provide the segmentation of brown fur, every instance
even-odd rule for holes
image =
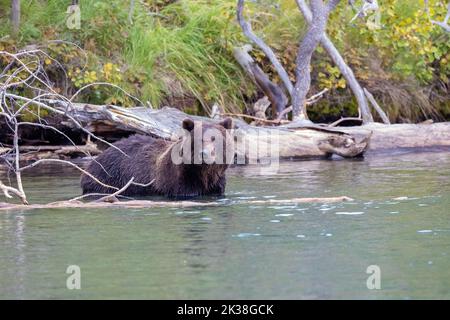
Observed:
[[[180,146],[184,141],[171,142],[142,135],[135,135],[115,143],[115,146],[126,154],[125,155],[115,148],[110,147],[101,154],[96,160],[91,162],[87,170],[103,183],[121,189],[133,176],[136,183],[145,184],[152,182],[149,186],[132,185],[122,194],[130,196],[160,195],[170,197],[182,198],[206,195],[222,195],[225,190],[226,179],[224,174],[229,164],[208,164],[203,161],[199,164],[174,164],[171,157],[173,148]],[[81,181],[83,194],[92,193],[114,193],[114,189],[102,186],[88,176],[83,174]],[[211,125],[207,124],[195,123],[195,127],[202,125],[202,133],[211,128],[218,129],[224,138],[224,151],[230,141],[226,140],[225,129],[231,129],[232,125],[231,119],[227,119],[218,124]],[[186,119],[183,123],[183,127],[191,133],[191,147],[192,161],[194,156],[194,146],[193,142],[194,124],[191,120]],[[213,142],[205,140],[203,135],[202,148],[215,155]]]

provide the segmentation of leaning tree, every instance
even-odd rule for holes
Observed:
[[[20,0],[12,0],[11,3],[11,17],[12,35],[16,37],[19,31],[20,23]]]
[[[245,0],[237,0],[237,20],[247,38],[262,51],[269,60],[281,80],[282,87],[270,80],[248,54],[252,47],[248,45],[235,49],[235,57],[256,84],[265,94],[269,98],[278,120],[282,119],[288,112],[292,112],[292,120],[308,119],[306,106],[314,102],[320,94],[315,96],[312,100],[306,98],[311,86],[310,66],[312,57],[317,47],[322,46],[342,74],[355,97],[358,105],[359,117],[364,123],[369,123],[374,121],[369,107],[369,103],[378,114],[384,123],[389,124],[389,119],[385,113],[368,90],[362,87],[356,78],[353,72],[326,33],[326,29],[329,16],[341,0],[295,0],[298,8],[302,14],[308,26],[305,36],[301,39],[297,52],[295,72],[296,80],[292,83],[286,71],[274,52],[265,42],[252,31],[251,25],[244,17]],[[379,11],[379,6],[377,0],[363,0],[360,7],[356,7],[355,0],[349,0],[348,4],[357,12],[352,20],[367,17],[369,11]],[[448,23],[450,16],[450,2],[447,14],[443,22],[430,19],[431,23],[441,26],[445,31],[450,31]],[[424,0],[429,17],[428,1]],[[287,108],[288,100],[290,100],[291,106]],[[290,99],[285,96],[286,91]]]

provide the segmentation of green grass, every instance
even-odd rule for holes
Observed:
[[[260,94],[235,61],[232,52],[233,47],[248,43],[236,22],[235,13],[236,0],[152,0],[136,1],[132,25],[128,20],[129,1],[117,0],[80,0],[81,12],[81,30],[70,30],[66,25],[68,0],[22,0],[21,29],[17,40],[10,40],[9,10],[10,0],[0,0],[0,46],[10,50],[17,50],[28,44],[40,44],[45,48],[49,40],[59,39],[73,42],[86,50],[89,57],[86,71],[94,72],[100,81],[105,64],[113,63],[116,75],[114,82],[142,100],[157,106],[182,103],[185,110],[195,113],[207,113],[214,103],[219,103],[228,112],[242,112]],[[430,110],[441,109],[442,114],[449,115],[449,98],[433,102],[424,95],[408,100],[408,105],[400,104],[391,97],[402,96],[406,84],[411,92],[428,92],[428,88],[435,88],[439,78],[445,79],[449,69],[440,61],[448,52],[448,36],[435,29],[432,33],[435,46],[442,52],[442,57],[424,65],[417,63],[421,56],[409,49],[395,48],[390,39],[389,26],[379,31],[368,31],[363,23],[355,26],[347,23],[353,14],[342,2],[330,19],[329,34],[364,85],[375,92],[379,101],[396,117],[424,118],[422,110],[428,104],[437,103]],[[275,51],[293,79],[297,46],[305,30],[305,24],[293,0],[259,0],[247,2],[245,12],[254,29]],[[326,119],[328,111],[331,117],[347,115],[355,109],[351,93],[346,89],[332,89],[333,98],[310,109],[313,116],[320,113],[317,118]],[[119,91],[111,88],[92,88],[79,96],[79,100],[96,103],[115,103],[131,107],[135,102]],[[321,89],[322,84],[317,77],[318,72],[328,75],[332,63],[324,52],[315,55],[313,62],[313,92]],[[410,6],[408,0],[395,0],[394,11],[403,19],[413,15],[419,8]],[[83,57],[79,52],[64,61],[67,69],[74,72],[85,64]],[[256,61],[277,81],[276,75],[267,60],[256,47],[253,53]],[[87,75],[80,74],[78,79],[72,79],[72,92],[90,80]],[[381,61],[382,75],[370,67],[377,58]],[[384,91],[384,87],[397,87],[396,95]],[[437,1],[431,1],[437,11],[442,13],[444,9],[436,5]],[[389,2],[380,0],[383,10],[387,10]],[[387,15],[383,11],[382,22],[387,23]],[[68,53],[67,48],[59,51],[59,55]],[[441,91],[437,96],[445,96]],[[413,70],[404,71],[414,66]]]
[[[72,41],[89,50],[92,64],[110,61],[120,65],[124,74],[122,86],[133,91],[144,100],[148,100],[154,105],[160,105],[164,97],[171,94],[171,90],[177,89],[179,95],[194,96],[206,111],[215,102],[221,103],[227,111],[237,111],[243,109],[243,94],[251,95],[255,92],[231,54],[233,46],[239,44],[242,37],[234,20],[234,1],[209,1],[205,0],[175,2],[162,9],[156,17],[137,1],[131,25],[128,20],[129,1],[81,1],[81,30],[70,30],[65,26],[67,1],[53,0],[55,1],[23,1],[21,30],[18,41],[18,47],[31,43],[42,43],[47,40],[58,39]],[[2,19],[0,31],[3,36],[10,32],[6,14]],[[137,88],[129,85],[129,76],[140,75],[141,83]],[[1,0],[0,7],[7,8],[10,2]],[[88,68],[95,69],[92,65]]]

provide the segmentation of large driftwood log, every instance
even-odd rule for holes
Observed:
[[[335,154],[345,157],[356,157],[362,155],[367,148],[370,135],[370,131],[358,134],[358,138],[335,129],[329,129],[318,126],[313,126],[294,129],[283,127],[254,127],[240,120],[236,120],[236,126],[245,141],[246,145],[257,144],[260,150],[273,150],[274,144],[278,144],[279,158],[309,158],[326,157]],[[181,126],[182,121],[187,117],[197,120],[209,122],[217,121],[209,118],[188,115],[174,108],[167,107],[156,110],[143,107],[130,108],[126,109],[114,106],[101,106],[86,104],[72,104],[66,110],[81,123],[88,124],[95,130],[96,126],[109,126],[115,128],[148,134],[165,139],[172,139]],[[66,109],[62,102],[58,100],[59,108]],[[266,159],[268,155],[261,153],[261,157]]]
[[[323,157],[335,154],[347,157],[354,157],[362,155],[366,150],[375,151],[399,148],[415,148],[450,147],[450,122],[425,124],[395,124],[389,125],[377,123],[371,123],[361,126],[333,128],[316,125],[298,126],[294,123],[273,127],[254,127],[240,120],[236,120],[237,127],[245,133],[246,139],[252,143],[257,143],[263,148],[271,142],[264,133],[276,133],[278,137],[280,159],[295,158],[299,159]],[[168,107],[156,110],[140,107],[127,109],[114,106],[101,106],[86,104],[73,104],[70,111],[80,122],[92,124],[94,131],[96,126],[113,130],[119,129],[143,133],[166,139],[171,139],[174,132],[180,128],[182,120],[186,117],[204,121],[216,121],[208,118],[188,115],[176,109]]]
[[[373,123],[357,127],[347,127],[342,131],[344,131],[357,137],[359,135],[365,136],[367,131],[371,131],[372,133],[369,150],[376,151],[381,151],[389,149],[402,148],[419,148],[442,147],[450,147],[450,122],[441,122],[443,123],[419,124],[394,124],[388,125],[377,123]]]
[[[241,120],[236,120],[236,125],[244,134],[249,143],[257,143],[264,149],[274,142],[269,140],[264,133],[274,133],[278,136],[279,154],[281,159],[302,159],[326,157],[335,154],[347,157],[358,157],[368,150],[373,151],[401,148],[415,148],[450,147],[450,123],[414,124],[398,124],[388,125],[376,123],[372,123],[361,126],[332,128],[317,125],[299,126],[295,123],[287,124],[276,127],[254,127]],[[51,102],[60,109],[68,112],[78,120],[100,134],[110,131],[122,130],[147,134],[164,139],[171,139],[180,126],[183,119],[189,116],[195,120],[210,121],[217,121],[207,118],[188,115],[176,109],[168,107],[156,110],[143,107],[129,108],[127,109],[115,106],[103,106],[87,104],[72,104],[68,107],[60,101]]]
[[[101,150],[97,148],[96,144],[92,143],[89,143],[85,145],[73,145],[69,146],[61,145],[63,146],[57,145],[31,146],[21,146],[19,149],[21,153],[20,160],[25,161],[30,161],[42,159],[55,159],[53,158],[64,159],[79,158],[88,155],[95,156],[100,154]],[[0,147],[0,156],[12,150],[8,147]],[[6,155],[6,159],[12,160],[13,155],[11,157]]]

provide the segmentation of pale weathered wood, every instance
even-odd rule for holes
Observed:
[[[222,206],[223,204],[214,201],[210,202],[186,201],[162,201],[140,200],[119,201],[111,202],[84,202],[76,200],[77,201],[61,201],[45,204],[39,204],[25,205],[0,202],[0,211],[15,210],[49,209],[68,208],[80,208],[84,209],[101,208],[132,208],[136,209],[143,208],[173,208]],[[353,201],[352,198],[345,196],[340,196],[338,197],[316,198],[304,198],[282,199],[256,200],[238,202],[238,204],[292,204],[315,203],[331,203]]]
[[[321,46],[325,49],[344,77],[345,78],[357,101],[361,116],[364,122],[368,123],[373,122],[373,118],[371,113],[365,96],[363,90],[361,86],[357,80],[351,68],[347,64],[335,46],[325,32],[320,41]],[[313,23],[313,18],[312,13],[306,1],[302,0],[296,0],[298,6],[304,17],[309,24]]]
[[[276,83],[272,82],[269,78],[264,72],[255,62],[248,52],[252,50],[252,47],[250,45],[246,45],[240,48],[235,48],[233,50],[235,58],[242,67],[253,81],[259,88],[268,98],[272,106],[274,117],[277,118],[280,113],[284,110],[288,102],[288,100],[281,87],[279,87]]]
[[[19,146],[20,154],[20,161],[33,161],[41,159],[60,159],[77,158],[87,156],[94,156],[98,155],[102,152],[94,143],[90,143],[85,145],[72,145],[68,146],[64,145],[63,146],[55,145],[33,146]],[[0,155],[4,155],[6,159],[10,160],[14,155],[9,156],[4,154],[12,150],[9,148],[0,148]]]
[[[388,125],[376,123],[369,124],[358,127],[354,127],[338,128],[356,137],[360,134],[365,136],[368,131],[372,132],[370,143],[369,150],[376,151],[399,148],[419,148],[442,147],[450,147],[450,122],[441,122],[443,123],[421,124],[394,124]]]
[[[12,0],[11,3],[11,20],[12,32],[13,36],[17,36],[19,32],[20,26],[20,11],[21,13],[20,6],[20,0]]]
[[[300,126],[296,122],[275,127],[253,127],[238,118],[235,122],[237,127],[245,133],[246,139],[253,143],[263,144],[271,144],[263,133],[276,132],[279,139],[280,159],[293,158],[302,159],[324,157],[335,154],[347,157],[361,156],[367,149],[373,151],[400,148],[450,147],[450,123],[414,124],[396,124],[388,125],[376,123],[370,123],[362,126],[333,128],[316,125]],[[72,104],[67,110],[80,122],[86,124],[101,125],[105,127],[110,126],[112,130],[116,128],[136,132],[148,134],[165,139],[172,139],[173,133],[180,129],[182,120],[188,117],[197,120],[212,122],[218,120],[188,115],[174,108],[151,109],[143,107],[129,108],[123,108],[115,106],[102,106],[86,104]],[[59,104],[58,108],[65,111],[67,107],[59,102],[53,102]]]
[[[388,125],[377,123],[369,123],[362,126],[333,128],[316,125],[300,126],[295,123],[287,124],[275,127],[257,127],[251,126],[241,120],[235,120],[236,126],[245,133],[246,139],[262,145],[270,143],[264,133],[277,132],[281,159],[298,158],[298,159],[323,157],[335,154],[347,157],[361,156],[367,149],[373,151],[400,148],[415,148],[446,147],[450,146],[450,122],[426,124],[394,124]],[[188,115],[174,108],[152,109],[141,107],[127,109],[114,106],[101,106],[85,104],[73,104],[71,109],[72,114],[80,121],[84,123],[101,123],[116,128],[149,134],[169,140],[180,127],[182,120],[187,117],[207,122],[218,121],[207,118]]]
[[[353,157],[362,155],[367,148],[370,132],[359,134],[357,139],[339,130],[326,128],[318,126],[313,126],[292,129],[288,127],[257,127],[251,126],[241,120],[235,120],[236,128],[242,133],[248,144],[256,144],[265,150],[269,147],[274,146],[274,140],[268,140],[268,136],[274,138],[279,142],[279,158],[309,158],[326,157],[335,154],[345,157]],[[186,117],[206,122],[212,122],[219,121],[208,118],[188,115],[177,109],[167,107],[160,109],[152,109],[143,107],[129,108],[128,109],[115,106],[102,106],[86,104],[73,104],[68,107],[63,105],[61,101],[55,101],[55,107],[66,110],[81,123],[88,124],[94,123],[91,127],[95,129],[95,122],[125,130],[148,134],[165,139],[175,139],[174,134],[179,131],[182,122]]]
[[[364,92],[367,98],[370,102],[375,110],[379,115],[383,122],[383,123],[388,124],[390,124],[390,122],[389,118],[381,107],[376,101],[373,95],[365,88],[364,87]]]

